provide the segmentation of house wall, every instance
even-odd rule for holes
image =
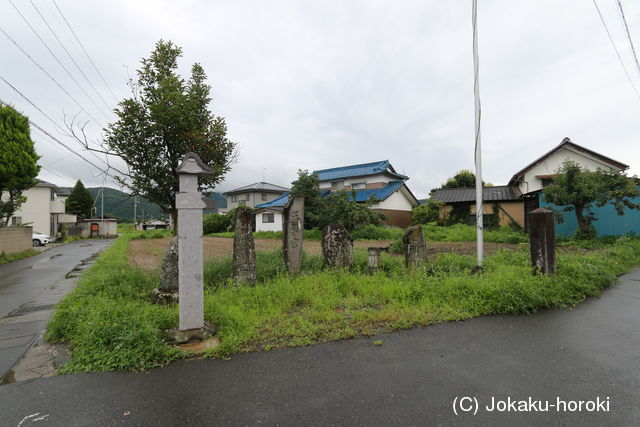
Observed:
[[[617,171],[621,170],[610,165],[592,157],[584,153],[575,151],[565,147],[551,155],[535,166],[524,174],[523,182],[519,184],[520,191],[524,194],[542,189],[542,180],[535,177],[541,175],[553,175],[559,168],[565,160],[573,161],[578,163],[589,170],[596,170],[599,168],[605,170]]]
[[[519,225],[524,228],[525,224],[524,219],[524,201],[519,200],[515,201],[509,201],[497,202],[501,209],[499,210],[499,226],[510,226],[512,219]],[[452,205],[445,205],[440,208],[439,215],[440,220],[445,220],[448,216],[452,209]],[[483,214],[493,214],[493,206],[494,202],[486,201],[483,205]],[[476,215],[476,207],[475,203],[470,205],[470,215]]]
[[[235,195],[237,197],[237,201],[235,202],[232,201],[233,195],[226,196],[227,200],[227,211],[238,207],[243,206],[254,208],[257,204],[266,203],[282,196],[282,193],[249,192],[251,193],[243,193]],[[266,194],[266,200],[262,200],[262,194]],[[248,195],[249,200],[245,200]]]
[[[256,231],[283,231],[283,217],[281,212],[274,212],[274,223],[262,223],[262,213],[273,213],[271,212],[263,211],[256,214],[255,223],[256,221]]]
[[[389,181],[397,180],[397,178],[393,178],[385,174],[378,174],[374,175],[365,176],[357,177],[350,177],[342,179],[345,190],[351,190],[351,185],[354,183],[358,183],[365,182],[367,185],[366,189],[382,188],[387,185]],[[322,181],[319,184],[319,189],[324,190],[331,189],[331,182],[336,181],[342,181],[339,179],[334,180]]]
[[[32,248],[32,237],[33,227],[0,227],[0,254],[10,254],[24,251]]]
[[[33,227],[34,232],[46,234],[54,238],[56,229],[52,227],[58,224],[52,224],[55,220],[52,221],[52,216],[50,212],[51,204],[51,198],[53,189],[50,187],[33,187],[23,192],[27,198],[26,202],[22,204],[21,208],[13,214],[14,217],[22,217],[22,224],[28,224]]]
[[[372,208],[372,210],[379,212],[385,215],[388,219],[382,222],[385,224],[392,226],[404,228],[410,225],[412,212],[410,211],[400,210],[384,209]]]

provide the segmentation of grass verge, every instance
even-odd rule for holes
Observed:
[[[0,265],[8,263],[14,261],[30,257],[38,254],[41,252],[31,249],[23,251],[9,254],[3,253],[5,252],[0,253]]]
[[[531,313],[544,308],[561,307],[580,302],[588,296],[599,295],[602,289],[616,282],[617,276],[640,262],[640,240],[624,237],[610,245],[592,250],[564,251],[558,254],[558,274],[554,277],[531,274],[527,249],[500,251],[486,258],[484,274],[470,275],[474,257],[442,253],[426,268],[405,272],[401,258],[383,255],[383,270],[373,275],[366,274],[366,253],[357,250],[352,271],[325,269],[319,256],[305,256],[303,275],[293,277],[285,273],[279,253],[259,253],[257,258],[259,284],[255,286],[236,286],[231,280],[231,259],[216,259],[206,265],[205,317],[218,325],[221,345],[210,352],[209,356],[226,357],[234,353],[296,346],[373,334],[386,331],[492,314]],[[157,284],[158,276],[132,267],[127,260],[128,242],[132,236],[124,235],[113,244],[82,277],[76,289],[62,301],[47,328],[46,337],[49,341],[69,341],[72,351],[70,362],[62,368],[62,372],[129,369],[140,370],[163,365],[186,355],[179,350],[163,344],[161,330],[177,326],[177,306],[157,306],[149,302],[149,294]]]

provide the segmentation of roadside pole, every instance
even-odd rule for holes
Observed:
[[[481,135],[480,131],[481,115],[481,110],[479,90],[479,62],[477,36],[477,0],[473,0],[472,13],[473,39],[474,80],[475,130],[475,165],[476,195],[476,217],[477,239],[477,265],[482,266],[484,256],[483,239],[483,196],[481,154]]]

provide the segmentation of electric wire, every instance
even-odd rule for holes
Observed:
[[[632,39],[630,32],[623,9],[622,5],[621,0],[617,0],[617,3],[620,14],[626,33],[631,49],[635,64],[640,76],[640,65]]]

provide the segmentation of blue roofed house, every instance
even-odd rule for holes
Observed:
[[[319,175],[319,186],[321,190],[325,190],[325,194],[341,190],[354,191],[356,202],[364,202],[374,196],[378,201],[370,208],[382,213],[388,218],[385,222],[390,226],[405,227],[410,224],[412,209],[420,203],[409,189],[406,183],[409,177],[399,173],[395,170],[388,160],[313,171]],[[282,230],[282,211],[289,199],[287,194],[269,202],[256,205],[256,230]]]

